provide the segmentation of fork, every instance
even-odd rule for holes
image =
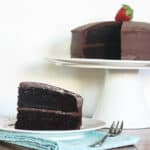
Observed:
[[[114,120],[113,123],[112,123],[110,128],[108,132],[103,138],[96,142],[88,146],[91,147],[99,147],[104,143],[108,136],[109,137],[113,137],[118,135],[122,132],[123,128],[123,121],[120,123],[118,120],[116,124]]]

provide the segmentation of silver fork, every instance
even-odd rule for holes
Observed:
[[[116,124],[114,120],[108,132],[103,138],[96,142],[88,146],[91,147],[99,147],[104,143],[108,136],[109,137],[113,137],[118,135],[122,132],[123,128],[123,121],[120,123],[118,120]]]

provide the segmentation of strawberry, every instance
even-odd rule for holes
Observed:
[[[133,15],[133,10],[130,6],[126,5],[123,5],[117,13],[115,17],[115,20],[118,21],[130,21],[132,19]]]

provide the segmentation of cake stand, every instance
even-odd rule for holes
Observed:
[[[94,113],[93,118],[102,120],[106,122],[106,126],[110,126],[111,122],[115,120],[123,120],[125,124],[125,128],[143,128],[150,127],[150,112],[148,107],[144,98],[144,92],[142,88],[139,74],[139,70],[142,69],[150,69],[150,61],[137,61],[117,60],[113,60],[91,59],[83,59],[70,58],[66,59],[49,59],[50,63],[54,63],[57,65],[62,65],[68,67],[84,68],[86,72],[86,69],[104,69],[105,73],[105,79],[103,92],[102,96],[98,101],[98,103]]]

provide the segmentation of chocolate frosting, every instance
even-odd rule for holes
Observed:
[[[121,33],[121,57],[122,59],[139,60],[150,60],[150,25],[149,23],[139,22],[124,22],[122,26]]]

